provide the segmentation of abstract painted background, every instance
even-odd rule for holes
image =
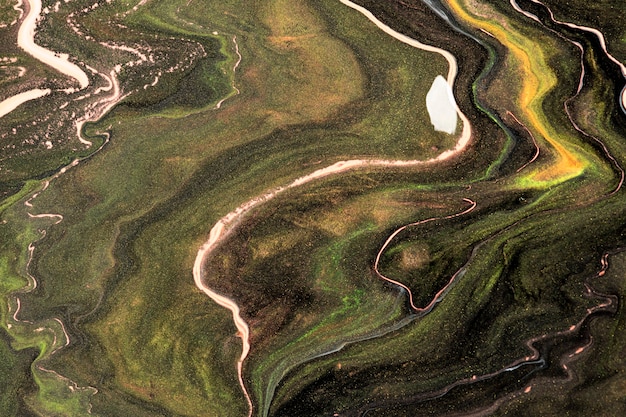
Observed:
[[[0,15],[0,416],[343,416],[528,415],[617,416],[626,415],[626,191],[623,186],[626,161],[626,1],[489,0],[265,0],[261,1],[213,0],[1,0]]]

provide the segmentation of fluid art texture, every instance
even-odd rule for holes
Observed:
[[[626,416],[626,189],[626,2],[622,0],[383,0],[1,0],[0,9],[0,416],[222,416],[226,417],[333,416]]]

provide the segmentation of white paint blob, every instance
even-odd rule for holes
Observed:
[[[1,102],[0,103],[0,117],[6,115],[25,102],[31,100],[36,99],[51,93],[51,89],[34,89],[27,91],[8,98]]]
[[[457,123],[457,112],[455,100],[450,86],[446,80],[439,74],[435,79],[429,91],[426,96],[426,104],[430,119],[436,131],[441,131],[450,134],[455,134]]]

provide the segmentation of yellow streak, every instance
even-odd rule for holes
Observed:
[[[524,114],[527,121],[535,130],[542,137],[552,146],[555,154],[556,162],[550,166],[534,173],[532,179],[539,182],[552,181],[559,179],[564,180],[577,176],[582,172],[587,163],[561,143],[557,139],[547,126],[540,119],[536,109],[541,107],[541,99],[556,83],[553,73],[544,71],[547,67],[538,62],[542,55],[536,44],[524,45],[524,36],[510,27],[506,29],[501,26],[494,20],[483,20],[471,15],[461,6],[457,0],[449,0],[449,5],[458,17],[475,27],[482,29],[492,35],[507,48],[519,63],[522,79],[522,87],[519,97],[520,111]],[[538,57],[531,60],[530,53]],[[542,74],[541,78],[536,74]]]

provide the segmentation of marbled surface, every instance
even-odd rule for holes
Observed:
[[[625,1],[482,0],[266,0],[258,2],[197,0],[70,1],[6,0],[0,5],[0,236],[0,416],[552,416],[620,416],[626,413],[626,253],[626,199],[623,186],[626,161],[626,5]],[[457,125],[439,128],[433,118],[441,111]]]

